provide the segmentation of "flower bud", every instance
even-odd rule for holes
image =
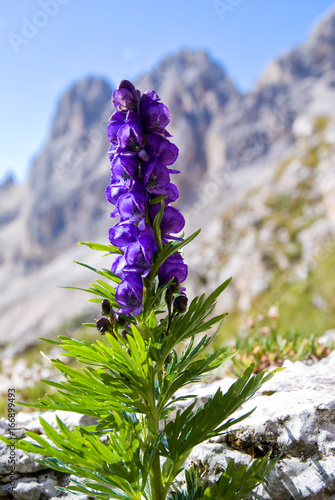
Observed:
[[[188,298],[184,295],[180,295],[176,297],[173,304],[173,308],[175,312],[181,313],[185,313],[187,309]]]
[[[101,304],[101,312],[103,316],[107,316],[109,315],[111,311],[111,307],[110,302],[106,299],[104,299]]]
[[[172,295],[173,295],[171,290],[169,287],[166,291],[165,298],[165,300],[167,304],[171,303],[172,299]]]
[[[101,336],[107,332],[111,332],[112,330],[112,326],[108,319],[106,318],[102,318],[97,321],[96,322],[96,326]]]

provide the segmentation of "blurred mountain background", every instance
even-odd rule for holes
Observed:
[[[169,130],[180,151],[176,166],[182,173],[174,179],[180,191],[179,208],[185,213],[187,235],[202,226],[202,233],[185,251],[189,272],[187,287],[189,297],[211,290],[228,277],[234,277],[231,284],[220,300],[218,309],[231,312],[216,343],[238,335],[250,319],[266,315],[272,306],[279,308],[280,328],[284,332],[293,328],[308,334],[320,335],[335,326],[335,16],[334,10],[317,24],[305,42],[272,62],[250,92],[241,93],[223,68],[203,50],[185,50],[169,55],[148,73],[144,73],[134,84],[142,91],[153,88],[170,109],[172,120]],[[93,274],[72,262],[77,260],[99,267],[110,267],[111,261],[82,246],[75,246],[79,240],[108,243],[108,229],[113,222],[109,217],[110,207],[103,196],[109,179],[108,144],[105,131],[113,107],[110,101],[113,85],[103,79],[89,76],[73,84],[60,99],[47,141],[32,163],[27,183],[17,184],[10,174],[0,185],[0,329],[1,359],[8,359],[21,355],[38,342],[39,336],[46,337],[80,329],[82,321],[99,318],[99,308],[85,301],[86,295],[74,290],[60,290],[58,286],[85,286],[95,279]]]

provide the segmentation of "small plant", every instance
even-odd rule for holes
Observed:
[[[254,363],[254,373],[258,373],[267,368],[272,367],[281,367],[285,360],[296,361],[312,360],[317,361],[327,356],[334,347],[334,345],[327,346],[319,341],[319,337],[315,334],[307,335],[292,329],[282,333],[278,327],[278,322],[279,314],[276,306],[272,306],[269,311],[268,317],[261,316],[256,318],[248,317],[248,327],[243,337],[238,339],[232,351],[236,353],[232,360],[232,371],[234,375],[240,376],[246,368],[252,363]]]
[[[207,332],[215,325],[220,325],[226,314],[212,315],[218,297],[230,283],[228,279],[206,298],[202,295],[193,299],[189,305],[185,289],[181,285],[186,278],[188,270],[181,253],[182,248],[197,236],[197,232],[183,240],[184,217],[172,204],[178,197],[178,189],[170,181],[170,175],[178,172],[169,168],[177,158],[178,148],[170,142],[166,127],[170,120],[169,111],[153,90],[141,95],[129,81],[122,81],[112,98],[117,111],[112,115],[107,134],[110,143],[111,179],[106,191],[107,200],[115,206],[111,215],[120,219],[109,231],[109,245],[83,243],[90,248],[116,258],[111,267],[100,270],[81,264],[98,274],[98,279],[86,290],[91,296],[91,301],[101,303],[101,317],[89,327],[97,328],[101,338],[94,341],[73,339],[61,335],[57,340],[44,340],[63,349],[62,355],[75,358],[84,368],[66,364],[57,358],[49,360],[66,378],[60,382],[44,381],[58,391],[30,406],[38,409],[65,410],[96,417],[96,425],[77,427],[70,431],[57,416],[58,430],[51,427],[44,419],[40,419],[47,439],[33,432],[25,432],[31,441],[20,438],[15,439],[17,448],[41,455],[36,461],[52,469],[78,476],[64,491],[91,495],[97,499],[160,500],[178,498],[241,499],[261,482],[274,464],[268,457],[255,461],[248,467],[237,467],[232,460],[216,484],[201,486],[195,472],[186,472],[186,488],[177,489],[175,481],[192,449],[203,441],[226,432],[233,425],[248,417],[252,411],[235,419],[232,414],[274,375],[265,371],[254,375],[251,364],[224,395],[219,389],[203,406],[195,411],[195,402],[187,403],[196,396],[178,397],[178,389],[197,381],[231,357],[225,346],[208,356],[205,352],[212,339],[206,334],[199,338],[199,334]],[[180,401],[186,401],[173,418],[172,413]],[[179,355],[178,344],[185,346]],[[2,437],[7,444],[13,441]]]

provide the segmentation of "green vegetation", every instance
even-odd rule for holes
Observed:
[[[296,159],[296,157],[295,155],[291,155],[282,162],[277,170],[275,177],[275,180],[278,181],[284,174],[289,164]]]
[[[82,315],[73,318],[65,322],[57,331],[53,333],[52,337],[55,338],[59,335],[63,335],[84,341],[86,340],[90,341],[98,333],[94,330],[83,326],[82,323],[92,319],[91,316]],[[47,356],[51,355],[55,356],[55,346],[38,339],[36,344],[28,347],[23,356],[18,354],[13,360],[13,364],[23,358],[27,364],[28,368],[34,367],[37,369],[42,366],[43,360],[41,356],[41,351]],[[41,397],[45,397],[45,395],[55,392],[54,389],[41,382],[39,382],[21,389],[16,389],[16,401],[24,403],[36,401]],[[6,398],[0,398],[0,417],[5,417],[7,412],[7,403]],[[78,362],[73,358],[68,358],[66,361],[69,366],[78,366]],[[15,407],[17,411],[29,411],[29,408],[24,408],[19,406]],[[62,351],[58,349],[59,353]],[[48,365],[47,368],[52,367]]]
[[[307,151],[305,155],[303,156],[302,161],[303,164],[311,168],[316,168],[320,162],[320,158],[319,145],[315,145],[317,146],[311,146]]]
[[[237,359],[253,359],[258,363],[266,353],[274,355],[273,361],[281,359],[307,359],[313,355],[317,358],[323,357],[327,351],[318,341],[319,337],[323,335],[326,330],[334,328],[335,322],[335,275],[333,271],[335,267],[335,242],[324,245],[319,255],[315,260],[313,268],[308,273],[305,279],[299,279],[290,269],[283,273],[277,269],[267,290],[256,297],[247,317],[241,318],[241,312],[236,308],[228,315],[221,331],[215,342],[216,348],[229,338],[238,338],[241,331],[248,332],[249,339],[238,339],[237,344],[240,354]],[[272,320],[268,316],[268,310],[275,304],[279,305],[279,317],[274,329]],[[253,322],[261,320],[256,329],[252,330],[246,326],[251,317]],[[264,327],[268,327],[266,336],[258,331]],[[259,349],[252,353],[258,344]],[[323,306],[317,305],[319,301]]]
[[[322,134],[326,129],[329,123],[330,119],[330,117],[326,115],[320,115],[316,117],[314,123],[314,132],[320,134]]]
[[[254,327],[249,329],[247,336],[238,339],[233,350],[236,354],[232,361],[233,362],[232,371],[235,376],[240,376],[250,363],[255,363],[254,373],[258,373],[266,368],[273,367],[280,367],[286,359],[293,361],[301,361],[309,359],[313,361],[319,360],[328,355],[331,349],[334,349],[334,344],[327,346],[319,342],[318,337],[314,334],[307,336],[301,332],[292,329],[283,335],[277,332],[277,330],[267,326],[259,327]]]

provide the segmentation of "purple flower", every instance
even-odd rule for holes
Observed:
[[[117,145],[118,143],[118,134],[119,130],[124,123],[126,118],[126,117],[123,113],[117,112],[111,116],[111,122],[108,126],[107,131],[107,137],[108,141],[112,143],[113,145]]]
[[[126,120],[123,125],[119,129],[117,135],[119,145],[117,149],[118,152],[131,151],[138,154],[144,161],[148,161],[149,157],[143,148],[143,144],[144,134],[143,127],[140,119],[136,112],[131,109],[127,114]]]
[[[157,134],[147,134],[146,141],[146,150],[150,159],[155,159],[164,164],[165,165],[172,165],[176,160],[178,156],[179,151],[177,147],[169,141],[163,137]],[[174,170],[170,170],[170,173],[179,173],[179,171]]]
[[[152,227],[147,223],[145,229],[141,233],[138,241],[129,244],[125,252],[125,258],[127,265],[124,269],[125,273],[129,272],[140,273],[144,277],[148,276],[150,271],[153,254],[158,249],[157,245]]]
[[[176,208],[170,206],[166,206],[164,210],[160,226],[163,246],[170,240],[181,239],[172,235],[179,233],[183,230],[185,224],[185,220],[183,216]],[[155,204],[149,207],[149,211],[151,219],[154,220],[160,208],[160,204]]]
[[[117,224],[109,230],[109,240],[111,244],[120,248],[125,248],[131,243],[136,242],[139,234],[139,230],[137,226],[129,221],[125,221]]]
[[[156,92],[151,90],[144,93],[141,98],[140,103],[139,110],[139,114],[145,130],[151,132],[159,133],[165,135],[169,134],[163,129],[169,124],[170,120],[170,116],[168,108],[164,104],[159,102],[160,99]]]
[[[117,110],[111,117],[111,122],[108,127],[107,136],[111,144],[109,155],[111,166],[110,184],[106,189],[106,199],[115,206],[110,216],[120,217],[120,221],[109,231],[109,241],[123,251],[123,255],[118,256],[112,266],[112,271],[123,279],[116,289],[115,298],[121,307],[119,312],[128,315],[133,312],[138,315],[142,309],[143,279],[149,275],[154,255],[158,248],[153,229],[152,223],[160,208],[160,204],[148,205],[149,201],[158,196],[164,195],[164,209],[160,227],[163,245],[170,245],[171,240],[183,240],[176,236],[183,229],[185,221],[178,209],[168,206],[179,197],[178,188],[170,180],[170,175],[179,172],[168,167],[176,161],[179,149],[166,138],[171,136],[165,128],[170,122],[169,110],[161,101],[155,91],[148,91],[141,96],[130,81],[124,80],[113,93],[112,101]],[[158,271],[159,281],[164,284],[175,278],[178,283],[186,280],[187,268],[180,254],[176,253],[168,258]]]
[[[110,203],[115,205],[120,197],[122,195],[128,192],[128,188],[125,184],[121,184],[118,182],[112,176],[111,181],[111,182],[106,188],[106,198]]]
[[[161,191],[170,183],[170,178],[169,171],[163,163],[152,161],[142,166],[143,180],[146,189],[151,193],[159,195],[169,194]]]
[[[113,158],[111,162],[111,168],[112,174],[116,180],[120,180],[121,182],[125,182],[129,180],[134,179],[138,174],[138,157],[133,153],[120,153],[118,154],[114,154]]]
[[[126,261],[124,255],[121,255],[117,257],[113,263],[111,269],[112,272],[117,275],[120,276],[123,274],[124,269],[126,265]]]
[[[165,284],[175,278],[181,283],[186,279],[188,273],[188,269],[187,265],[183,261],[182,256],[178,253],[176,253],[167,258],[160,268],[158,273],[159,281],[160,285]]]
[[[115,298],[118,303],[122,306],[117,312],[121,314],[125,314],[128,315],[133,312],[136,316],[142,311],[142,301],[143,283],[141,275],[133,273],[131,274],[123,275],[123,281],[117,287],[115,293]]]
[[[133,84],[127,80],[122,80],[118,86],[117,90],[114,91],[112,97],[112,101],[116,109],[120,112],[127,111],[131,109],[137,109],[140,96],[140,91],[135,89]]]
[[[135,223],[141,221],[145,216],[146,208],[146,204],[148,200],[148,193],[143,189],[133,190],[129,191],[125,194],[122,194],[119,198],[117,202],[117,209],[118,213],[123,220],[128,220]]]

